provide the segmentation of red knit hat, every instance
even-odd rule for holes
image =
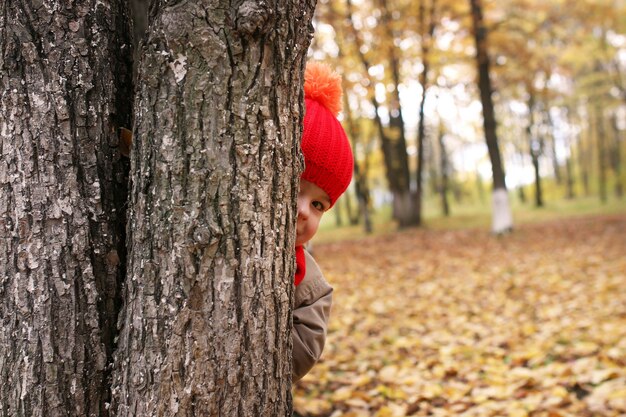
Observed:
[[[349,141],[344,130],[336,117],[341,109],[341,80],[339,75],[331,70],[329,66],[320,63],[312,62],[306,66],[304,87],[305,93],[305,105],[304,130],[301,145],[305,161],[305,168],[301,178],[315,184],[326,192],[330,198],[332,206],[349,185],[352,177],[353,167],[353,157]]]

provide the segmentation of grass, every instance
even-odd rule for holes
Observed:
[[[544,207],[538,208],[530,201],[522,205],[516,197],[511,199],[514,225],[533,223],[586,215],[626,213],[626,196],[620,200],[610,196],[607,202],[602,204],[597,196],[589,196],[570,200],[564,199],[551,199],[545,202]],[[460,205],[451,203],[451,214],[448,218],[442,215],[438,205],[438,201],[426,200],[424,207],[423,227],[432,230],[450,230],[470,228],[489,229],[491,224],[491,209],[489,201],[481,202],[468,202]],[[361,225],[336,227],[336,216],[331,211],[322,220],[319,230],[313,243],[321,243],[363,239],[367,236]],[[394,233],[398,231],[397,223],[391,218],[391,209],[388,205],[377,209],[372,215],[373,235]]]

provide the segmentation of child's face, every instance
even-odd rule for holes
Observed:
[[[297,203],[297,227],[296,246],[302,245],[310,240],[315,234],[318,228],[322,216],[331,206],[331,202],[329,197],[325,191],[313,183],[305,180],[301,180]]]

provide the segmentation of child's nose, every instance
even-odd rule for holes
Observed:
[[[298,200],[297,209],[298,218],[299,217],[304,219],[308,218],[309,214],[308,204],[306,204],[306,202]]]

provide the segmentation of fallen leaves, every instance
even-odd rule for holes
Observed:
[[[626,216],[583,218],[522,227],[509,236],[495,237],[478,230],[440,232],[414,230],[358,242],[347,242],[315,246],[315,255],[336,291],[327,345],[321,362],[295,388],[295,408],[301,416],[438,416],[585,417],[626,415]]]

